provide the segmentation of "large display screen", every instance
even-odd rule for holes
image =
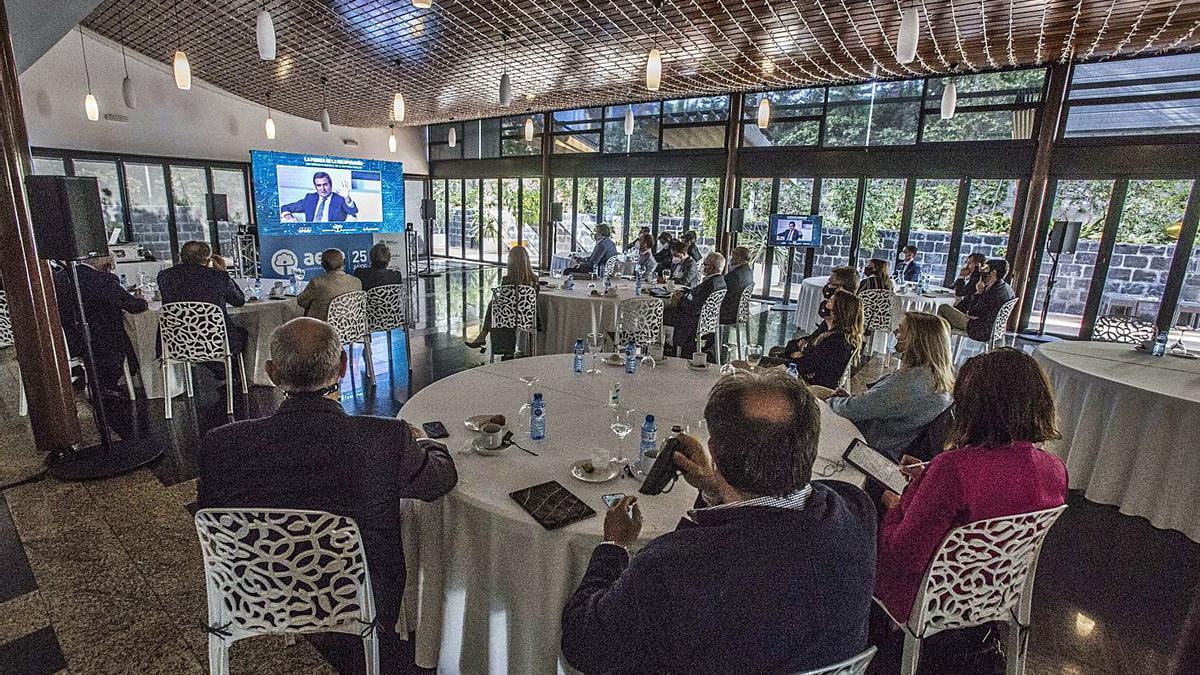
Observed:
[[[812,247],[817,246],[821,238],[822,217],[818,215],[795,215],[774,214],[770,215],[770,243],[775,246],[791,246]]]
[[[405,229],[405,207],[402,163],[366,159],[259,151],[251,151],[253,182],[260,238],[305,235],[398,233]]]

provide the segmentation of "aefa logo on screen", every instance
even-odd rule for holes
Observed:
[[[288,249],[280,249],[275,252],[271,259],[271,265],[274,272],[282,276],[289,275],[298,263],[298,258],[294,252]]]

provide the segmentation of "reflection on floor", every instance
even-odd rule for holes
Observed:
[[[177,399],[174,420],[163,420],[162,400],[119,404],[112,417],[119,434],[151,434],[166,447],[166,456],[154,466],[116,479],[78,485],[43,480],[4,490],[0,510],[0,673],[203,673],[206,669],[205,594],[191,512],[194,508],[198,445],[205,431],[225,422],[223,390],[199,370],[196,399]],[[1141,519],[1120,515],[1115,508],[1091,504],[1074,494],[1071,507],[1049,535],[1039,571],[1028,673],[1164,673],[1200,575],[1200,547],[1177,533],[1155,530]],[[374,388],[364,388],[359,357],[356,389],[344,382],[343,403],[352,414],[396,415],[409,395],[431,382],[483,363],[484,355],[463,345],[463,338],[474,337],[487,292],[498,280],[499,269],[448,264],[434,266],[451,272],[419,282],[414,328],[406,335],[394,333],[390,355],[381,334],[373,344],[377,377]],[[238,642],[231,653],[234,673],[329,673],[361,670],[361,652],[357,644],[328,645],[325,640],[302,640],[290,647],[274,637]],[[35,471],[41,458],[34,454],[27,419],[16,417],[15,367],[10,349],[0,355],[0,483],[8,484]],[[789,315],[757,305],[751,327],[752,341],[770,346],[790,337]],[[271,414],[280,396],[269,388],[254,388],[248,396],[234,395],[238,419]],[[880,372],[878,357],[852,383],[857,390]]]

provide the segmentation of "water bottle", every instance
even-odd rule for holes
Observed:
[[[616,408],[620,406],[620,380],[614,380],[610,389],[609,407]]]
[[[1169,331],[1160,331],[1156,339],[1153,347],[1152,356],[1157,357],[1161,357],[1165,355],[1169,339]]]
[[[625,350],[625,372],[628,374],[632,374],[636,373],[637,366],[636,347],[634,340],[630,339],[627,344]]]
[[[657,456],[656,433],[655,419],[653,415],[647,414],[641,432],[641,437],[639,449],[640,455],[640,463],[644,471],[649,471],[651,465]]]
[[[573,288],[574,283],[574,279],[573,274],[568,274],[564,276],[563,287],[565,290],[569,290]]]
[[[640,296],[642,293],[642,272],[640,266],[635,268],[635,296]]]
[[[790,362],[787,365],[787,372],[792,378],[799,379],[799,374],[797,364]]]
[[[260,277],[255,279],[253,294],[256,300],[262,300],[262,286]]]
[[[534,394],[530,424],[530,438],[533,440],[544,440],[546,431],[546,417],[545,404],[542,393],[539,392]]]
[[[583,338],[580,338],[576,340],[574,347],[573,372],[579,374],[584,372],[584,362],[585,346]]]

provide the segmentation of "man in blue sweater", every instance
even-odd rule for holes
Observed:
[[[820,430],[820,411],[806,387],[777,368],[760,373],[741,372],[721,379],[712,391],[704,413],[710,434],[708,448],[687,436],[675,461],[688,482],[700,490],[701,499],[674,531],[653,540],[631,560],[626,550],[637,541],[642,517],[636,496],[623,499],[606,513],[603,542],[594,550],[587,572],[562,613],[562,651],[569,664],[584,672],[679,673],[790,673],[831,665],[861,652],[867,644],[867,623],[875,572],[875,513],[867,496],[856,487],[836,481],[810,481]]]

